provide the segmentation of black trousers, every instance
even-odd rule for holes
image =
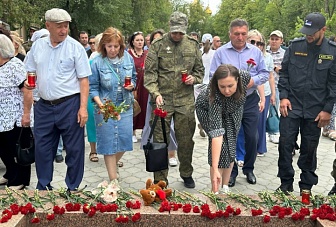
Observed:
[[[320,133],[321,135],[321,129],[317,127],[317,122],[314,121],[314,119],[309,119],[285,117],[280,116],[280,136],[278,149],[279,153],[278,166],[278,176],[281,180],[281,184],[292,184],[294,180],[294,176],[295,172],[292,165],[292,152],[295,146],[297,137],[300,131],[301,137],[301,141],[299,158],[297,164],[301,171],[300,178],[299,187],[302,189],[311,189],[314,184],[315,186],[318,182],[318,177],[315,173],[317,165],[317,147],[319,143]]]
[[[0,157],[6,168],[6,171],[3,177],[9,180],[8,181],[7,186],[17,186],[22,184],[28,187],[30,183],[31,171],[31,165],[27,166],[23,166],[19,165],[14,161],[16,142],[18,139],[21,128],[15,126],[12,130],[4,132],[0,132]],[[22,136],[24,138],[29,132],[24,129]],[[29,142],[29,140],[26,141]]]

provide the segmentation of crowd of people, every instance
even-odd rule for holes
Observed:
[[[77,40],[69,36],[69,24],[72,19],[69,13],[63,9],[53,8],[45,13],[45,29],[35,30],[30,35],[31,47],[26,49],[19,34],[9,31],[8,26],[0,26],[0,118],[0,141],[3,145],[0,149],[0,157],[7,170],[0,180],[0,184],[19,190],[30,184],[31,165],[23,166],[15,162],[15,145],[22,129],[31,129],[35,139],[35,163],[38,182],[36,188],[40,190],[52,189],[54,162],[66,161],[67,169],[65,181],[69,192],[78,189],[84,174],[84,125],[90,145],[89,161],[99,162],[97,154],[103,155],[109,181],[118,182],[123,155],[132,150],[137,142],[140,146],[146,144],[154,116],[153,109],[162,107],[166,110],[165,125],[170,168],[177,166],[185,187],[195,188],[192,162],[194,146],[193,137],[197,126],[202,137],[208,137],[208,162],[210,169],[211,190],[215,193],[226,193],[234,186],[240,167],[249,184],[257,184],[257,179],[254,173],[254,164],[257,156],[262,157],[267,154],[266,140],[279,145],[278,175],[281,183],[278,189],[286,193],[293,191],[294,172],[292,161],[296,149],[300,148],[298,164],[301,171],[299,184],[300,190],[310,190],[319,182],[316,173],[316,153],[321,131],[323,136],[336,140],[335,132],[336,70],[336,43],[325,38],[326,18],[320,13],[308,13],[300,30],[306,37],[293,40],[287,51],[281,46],[284,40],[283,33],[276,29],[267,38],[257,30],[250,29],[247,21],[239,18],[231,21],[229,28],[230,41],[222,45],[220,37],[206,33],[201,36],[198,32],[192,32],[187,35],[188,17],[180,12],[173,12],[169,19],[169,31],[156,30],[146,36],[140,31],[135,32],[126,40],[121,31],[111,26],[100,34],[89,36],[88,32],[81,31]],[[101,113],[107,100],[126,107],[117,118],[105,122]],[[272,111],[280,114],[278,128],[267,131],[268,116]],[[163,180],[168,183],[168,168],[154,173],[154,183]],[[164,142],[161,126],[154,128],[153,142]],[[141,110],[140,114],[133,116],[134,99],[139,103]],[[36,73],[36,86],[29,83],[27,73]],[[141,130],[141,143],[138,143],[137,130]],[[332,175],[336,180],[336,167],[335,160]],[[336,194],[336,184],[328,194]],[[296,142],[300,133],[301,139],[300,147]],[[61,153],[65,149],[65,160]],[[126,79],[130,80],[130,84],[125,84]]]

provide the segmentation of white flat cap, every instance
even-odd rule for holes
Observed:
[[[45,16],[45,20],[48,21],[58,23],[67,22],[71,22],[71,17],[68,12],[62,9],[56,8],[54,8],[47,11],[46,10]]]

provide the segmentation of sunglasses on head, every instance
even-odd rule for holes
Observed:
[[[89,42],[89,45],[95,44],[95,42]]]
[[[250,43],[253,45],[260,46],[264,46],[265,44],[265,43],[258,41],[254,40],[250,40]]]
[[[133,35],[144,34],[140,31],[136,31],[138,32],[134,32]]]

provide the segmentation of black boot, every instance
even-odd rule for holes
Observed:
[[[328,194],[328,196],[335,195],[336,193],[336,182]]]

